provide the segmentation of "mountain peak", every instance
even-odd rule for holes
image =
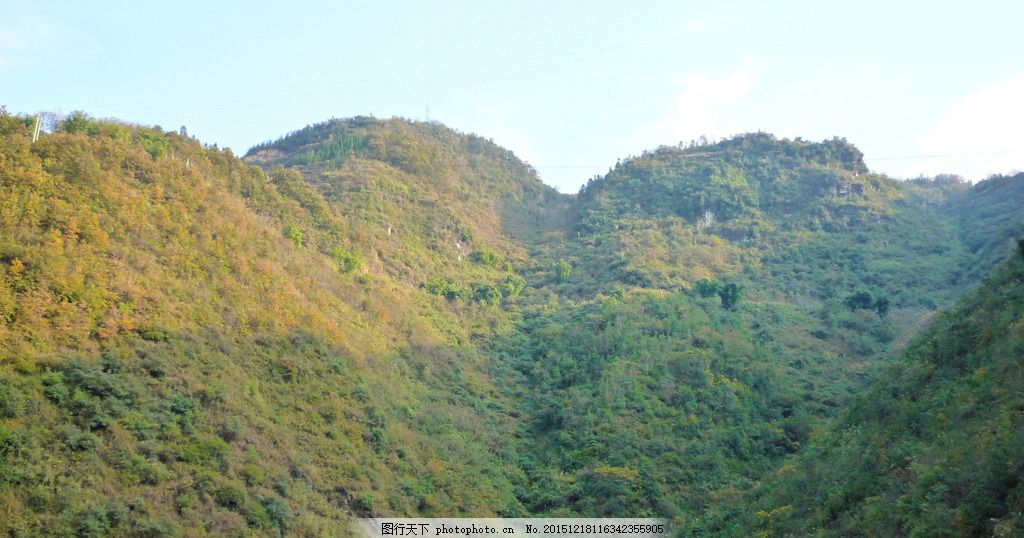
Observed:
[[[711,144],[697,143],[664,146],[621,162],[606,176],[592,180],[579,192],[584,220],[593,212],[606,212],[610,207],[620,214],[655,216],[677,216],[693,222],[712,217],[720,222],[741,218],[787,219],[795,215],[815,213],[823,206],[845,205],[880,208],[879,199],[895,194],[894,181],[869,173],[859,149],[840,137],[820,142],[779,139],[768,133],[748,133]]]

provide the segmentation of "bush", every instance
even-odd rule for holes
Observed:
[[[281,535],[284,535],[290,527],[291,519],[290,511],[287,505],[280,499],[264,499],[263,506],[270,520],[280,531]]]
[[[370,517],[374,514],[375,504],[375,497],[371,494],[364,494],[354,498],[352,505],[352,509],[355,513],[357,515],[361,517]]]
[[[489,284],[473,284],[472,289],[473,289],[472,296],[474,301],[489,305],[494,305],[499,303],[502,297],[502,293],[496,286]]]
[[[442,296],[449,301],[454,301],[466,298],[467,292],[465,288],[450,278],[435,278],[427,282],[424,287],[428,293]]]
[[[293,223],[288,223],[285,227],[283,231],[284,236],[289,240],[297,247],[302,247],[303,243],[303,236],[299,227]]]
[[[859,309],[864,309],[871,308],[873,304],[872,296],[867,291],[860,291],[848,296],[844,299],[843,304],[849,308],[852,311]]]
[[[259,503],[251,503],[245,510],[244,516],[249,526],[256,528],[266,528],[271,525],[271,521],[263,505]]]
[[[265,475],[262,469],[256,465],[251,463],[243,466],[240,472],[240,474],[246,484],[252,486],[262,484],[265,480]]]
[[[16,418],[21,416],[26,412],[27,406],[25,399],[14,387],[7,385],[0,385],[0,418]]]
[[[52,494],[49,488],[37,484],[31,491],[27,503],[32,510],[39,512],[47,510],[52,501]]]
[[[139,526],[135,531],[134,535],[143,538],[168,538],[180,535],[179,528],[173,522],[161,519],[147,522]]]
[[[331,258],[338,264],[338,270],[344,273],[352,273],[359,269],[362,265],[363,261],[357,254],[340,248],[334,248],[330,253]]]
[[[887,315],[890,308],[890,302],[888,298],[884,297],[877,297],[873,305],[873,306],[877,314],[880,318],[885,318]]]
[[[514,274],[509,274],[506,278],[505,282],[501,285],[501,291],[503,296],[513,298],[518,296],[526,286],[526,280],[519,276]]]
[[[494,251],[485,247],[473,252],[471,256],[472,260],[483,265],[494,267],[498,267],[501,263],[502,259],[501,255]]]
[[[246,429],[244,423],[240,417],[236,416],[230,416],[225,419],[220,432],[222,438],[226,441],[231,442],[239,439],[243,437]]]
[[[88,431],[84,431],[73,425],[67,425],[60,429],[60,436],[69,448],[76,451],[94,451],[99,447],[100,440],[97,436]]]
[[[228,509],[237,510],[245,504],[246,495],[244,489],[233,484],[226,484],[216,491],[214,498],[215,502],[219,505]]]

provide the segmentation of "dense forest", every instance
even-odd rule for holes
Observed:
[[[320,123],[256,146],[243,157],[177,132],[72,114],[32,143],[33,119],[0,112],[0,531],[7,536],[347,536],[352,518],[367,516],[654,516],[671,518],[676,535],[831,535],[1008,536],[1024,532],[1021,455],[1024,257],[1024,175],[994,177],[971,186],[954,175],[899,181],[869,171],[858,148],[843,139],[812,142],[751,133],[712,144],[665,146],[621,161],[572,196],[543,185],[532,167],[492,141],[431,123],[361,117]]]

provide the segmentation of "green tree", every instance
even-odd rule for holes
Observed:
[[[570,276],[572,272],[572,266],[569,262],[565,260],[561,260],[556,264],[555,269],[556,277],[558,282],[563,283],[568,282]]]
[[[714,296],[719,293],[721,285],[718,281],[711,279],[701,279],[695,283],[694,290],[702,297],[706,298]]]
[[[874,305],[873,305],[876,312],[880,318],[884,318],[887,316],[890,306],[890,302],[888,298],[883,296],[880,296],[875,299]]]
[[[74,111],[61,123],[61,128],[64,132],[73,133],[85,132],[89,131],[92,123],[88,115],[80,111]]]
[[[159,131],[151,129],[139,131],[138,135],[139,143],[148,154],[155,160],[159,158],[165,154],[168,148],[168,141],[165,135]]]
[[[859,309],[865,309],[872,308],[875,304],[871,295],[865,291],[860,291],[846,297],[843,302],[851,311]]]
[[[732,282],[722,285],[718,292],[721,302],[722,307],[729,310],[734,310],[740,299],[743,291],[741,286]]]

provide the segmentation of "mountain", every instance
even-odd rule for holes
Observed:
[[[545,186],[530,166],[491,141],[433,123],[365,118],[330,120],[254,147],[243,158],[180,133],[74,114],[32,143],[31,119],[2,112],[0,130],[0,530],[11,536],[348,535],[347,522],[357,516],[655,515],[673,517],[679,533],[748,528],[725,505],[779,507],[759,495],[788,466],[823,458],[824,437],[842,434],[852,412],[870,417],[874,388],[891,378],[896,359],[922,328],[945,320],[941,310],[969,291],[1014,248],[1024,229],[1020,205],[1024,176],[998,177],[972,186],[950,177],[900,182],[869,172],[857,148],[841,139],[816,143],[755,133],[707,145],[660,148],[621,162],[571,197]],[[778,528],[809,529],[816,515],[795,510]]]
[[[840,139],[816,143],[775,139],[769,134],[758,133],[740,136],[710,146],[664,147],[618,164],[607,176],[590,181],[580,192],[575,227],[581,236],[605,245],[604,252],[622,257],[598,265],[615,270],[594,275],[597,280],[632,281],[645,286],[690,288],[699,279],[725,274],[746,273],[791,300],[819,301],[860,287],[884,294],[898,307],[947,302],[958,290],[946,283],[956,278],[969,256],[959,236],[956,220],[922,201],[922,195],[905,184],[868,171],[859,149]],[[947,291],[944,296],[923,298],[914,290]],[[907,233],[911,230],[928,230],[926,235]],[[928,191],[927,185],[918,185],[920,191]]]
[[[277,167],[266,172],[222,150],[177,133],[72,115],[59,129],[31,143],[28,118],[1,116],[0,350],[0,513],[6,535],[159,535],[210,533],[344,534],[347,517],[369,513],[499,514],[519,505],[510,491],[518,473],[503,450],[512,428],[506,401],[487,374],[485,357],[473,342],[476,334],[502,325],[506,315],[492,301],[512,301],[523,286],[504,261],[519,255],[493,219],[501,204],[553,196],[523,164],[488,143],[431,126],[418,140],[427,148],[455,142],[462,158],[450,171],[451,188],[428,201],[412,195],[422,177],[374,158],[352,162],[333,173],[358,175],[366,186],[308,182],[298,172]],[[488,204],[481,197],[457,198],[458,185],[483,178],[504,189]],[[455,303],[428,291],[427,283],[442,277],[477,294]],[[465,209],[456,223],[432,205],[450,202]],[[335,201],[333,188],[372,191]],[[392,121],[373,127],[404,133],[411,125]],[[374,206],[376,196],[389,188],[401,194]]]
[[[333,120],[308,127],[250,150],[244,160],[270,170],[282,165],[301,174],[302,179],[322,192],[327,202],[344,206],[353,227],[389,229],[416,240],[384,251],[382,256],[399,252],[421,254],[424,247],[455,259],[470,256],[475,243],[486,245],[514,261],[523,259],[522,241],[539,233],[539,229],[564,210],[569,200],[538,180],[535,170],[507,150],[478,136],[459,134],[439,124],[359,117],[347,120]],[[437,267],[420,268],[433,271],[451,270],[451,264],[439,263]]]
[[[978,208],[999,198],[984,194],[993,187],[931,181],[904,183],[868,172],[857,149],[840,139],[818,143],[782,140],[758,132],[704,147],[665,147],[619,163],[608,175],[591,181],[579,194],[572,220],[551,257],[571,261],[572,278],[549,284],[565,300],[525,312],[518,328],[498,349],[504,358],[499,376],[518,379],[513,397],[523,408],[520,454],[532,488],[520,496],[532,512],[553,515],[665,515],[677,518],[678,527],[700,534],[705,512],[759,482],[769,469],[778,469],[891,363],[891,356],[944,305],[974,285],[966,270],[987,267],[998,259],[973,256],[962,222],[964,207]],[[978,226],[1006,237],[1024,230],[1022,216],[1005,206],[990,211],[999,217]],[[1010,245],[998,238],[991,247],[1005,257]],[[1023,177],[992,180],[1021,187]],[[737,290],[741,298],[726,300],[728,289]]]

